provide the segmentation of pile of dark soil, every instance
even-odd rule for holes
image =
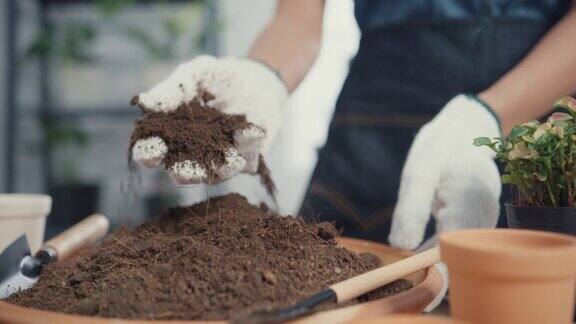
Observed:
[[[359,255],[337,245],[335,241],[336,229],[329,223],[311,224],[299,218],[269,214],[263,209],[250,205],[242,196],[231,194],[191,206],[168,209],[161,217],[132,230],[123,230],[111,235],[103,242],[69,260],[48,265],[33,288],[12,295],[7,301],[24,306],[69,313],[121,318],[160,319],[193,319],[212,320],[223,319],[253,311],[287,306],[315,293],[333,283],[378,267],[378,261],[373,255]],[[411,288],[410,281],[400,280],[380,289],[375,295],[379,298]],[[372,298],[364,295],[363,300]]]
[[[163,162],[166,168],[170,168],[177,162],[188,160],[195,160],[208,171],[208,179],[215,179],[216,177],[211,168],[212,162],[218,166],[222,165],[225,160],[225,152],[229,149],[234,147],[234,135],[236,131],[248,128],[253,125],[246,120],[245,115],[237,115],[225,114],[218,110],[206,106],[196,99],[187,104],[183,104],[174,111],[170,112],[158,112],[142,109],[144,115],[136,121],[130,140],[130,150],[138,140],[156,136],[162,138],[168,147],[168,151]],[[270,195],[274,196],[275,187],[262,157],[260,155],[258,172],[262,183]],[[131,103],[135,104],[139,103],[136,96]]]

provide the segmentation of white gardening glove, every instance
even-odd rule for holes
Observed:
[[[140,94],[133,99],[133,103],[146,110],[161,112],[169,112],[175,110],[182,104],[188,103],[196,99],[208,106],[227,114],[245,115],[247,121],[256,126],[239,131],[234,136],[235,148],[226,153],[225,164],[220,166],[213,164],[212,170],[218,179],[209,179],[213,183],[226,180],[240,172],[257,173],[260,154],[266,151],[279,128],[282,107],[288,96],[286,88],[279,76],[272,70],[261,63],[250,59],[230,57],[224,58],[217,58],[210,56],[200,56],[190,61],[178,66],[172,74],[149,91]],[[156,167],[160,165],[169,149],[161,137],[152,137],[137,141],[132,148],[132,157],[138,163],[147,167]],[[167,170],[173,182],[177,184],[194,184],[208,181],[208,171],[196,161],[187,160],[176,163]],[[206,96],[207,92],[213,96]]]
[[[411,147],[402,174],[398,200],[394,213],[389,241],[392,246],[403,249],[415,249],[422,242],[430,215],[436,218],[436,233],[464,228],[490,228],[496,225],[499,213],[499,199],[501,191],[501,184],[499,172],[493,158],[495,153],[484,147],[477,147],[473,145],[474,138],[484,136],[492,138],[501,136],[497,119],[485,104],[471,96],[459,95],[451,100],[432,121],[421,128]]]

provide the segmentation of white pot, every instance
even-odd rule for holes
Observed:
[[[41,194],[0,194],[0,250],[2,250],[19,237],[20,235],[25,234],[32,253],[33,254],[42,246],[46,220],[51,209],[52,199],[50,196]]]

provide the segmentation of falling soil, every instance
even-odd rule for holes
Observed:
[[[259,174],[261,183],[265,188],[270,196],[275,199],[276,187],[272,179],[271,174],[269,169],[265,163],[262,155],[259,156],[259,161],[257,173]]]
[[[111,235],[99,245],[85,251],[69,260],[48,265],[33,288],[13,294],[7,301],[23,306],[76,314],[121,318],[158,319],[217,320],[226,319],[256,311],[285,307],[315,293],[331,284],[378,267],[378,260],[372,255],[358,255],[335,243],[336,229],[329,223],[311,224],[299,218],[266,213],[263,209],[249,204],[246,199],[236,194],[231,194],[188,207],[171,208],[158,218],[133,230],[122,230]],[[378,290],[375,295],[363,296],[361,300],[379,298],[412,288],[410,281],[400,280]]]
[[[254,125],[247,121],[244,115],[225,114],[218,110],[208,107],[196,99],[187,104],[183,104],[173,111],[169,112],[159,112],[143,109],[143,116],[135,122],[134,128],[130,142],[130,151],[138,140],[153,137],[161,137],[169,149],[163,161],[166,168],[170,168],[177,162],[188,160],[195,160],[208,171],[208,180],[217,178],[212,170],[212,163],[219,167],[225,162],[225,152],[234,147],[235,143],[234,138],[236,131],[248,128]],[[275,187],[267,167],[262,156],[260,156],[258,170],[261,181],[270,195],[274,197]],[[139,103],[136,96],[131,103],[135,104]]]

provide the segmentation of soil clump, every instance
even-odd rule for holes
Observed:
[[[142,108],[143,116],[135,121],[134,127],[130,141],[130,151],[138,140],[153,137],[161,137],[168,147],[168,151],[164,158],[163,162],[166,168],[170,168],[177,162],[188,160],[195,160],[208,171],[208,180],[217,178],[212,169],[212,163],[219,167],[225,162],[225,152],[234,147],[234,135],[237,131],[251,127],[253,124],[247,121],[244,115],[227,114],[203,104],[198,100],[194,100],[189,103],[180,105],[176,110],[169,112],[156,112]],[[264,160],[260,154],[257,172],[263,185],[273,198],[276,189]]]

